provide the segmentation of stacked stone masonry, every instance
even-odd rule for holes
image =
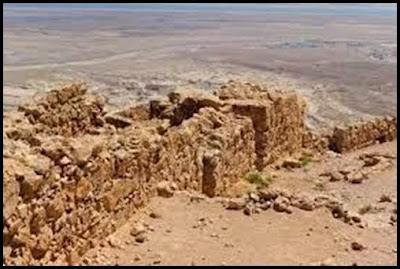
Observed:
[[[279,158],[293,154],[305,147],[320,151],[328,150],[329,143],[335,143],[338,149],[351,149],[365,144],[367,140],[394,139],[396,135],[392,121],[383,127],[353,129],[339,133],[335,129],[334,136],[319,138],[305,128],[303,123],[304,103],[293,93],[271,91],[255,85],[231,81],[214,95],[180,91],[172,92],[166,99],[133,106],[117,113],[107,113],[104,108],[104,98],[86,93],[86,86],[82,83],[51,92],[41,99],[20,107],[19,111],[5,114],[3,120],[3,262],[7,265],[75,264],[86,251],[93,247],[120,226],[139,208],[147,203],[150,198],[156,195],[157,185],[162,182],[173,183],[177,188],[202,192],[211,197],[224,195],[228,188],[253,169],[262,169]],[[362,142],[355,142],[347,137],[362,136]],[[361,130],[374,130],[374,135],[363,135]]]

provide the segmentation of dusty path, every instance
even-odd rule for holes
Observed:
[[[3,72],[16,71],[31,70],[38,69],[55,68],[71,66],[82,66],[102,64],[112,61],[113,61],[134,57],[136,56],[140,53],[136,51],[132,52],[131,52],[113,55],[111,56],[81,61],[74,61],[62,63],[35,64],[35,65],[12,66],[3,66]]]
[[[376,212],[369,212],[361,216],[363,228],[345,223],[332,217],[332,213],[325,207],[310,212],[294,208],[293,214],[279,213],[271,209],[247,217],[242,211],[225,210],[218,199],[191,199],[192,194],[184,193],[177,193],[170,199],[158,197],[153,199],[147,207],[137,214],[121,228],[104,242],[103,246],[89,251],[82,262],[91,264],[130,265],[312,265],[397,265],[397,225],[392,220],[393,210],[397,208],[397,172],[395,161],[387,165],[376,166],[376,171],[370,173],[369,179],[360,184],[352,184],[348,182],[324,182],[326,187],[323,191],[313,189],[315,182],[309,178],[316,175],[326,168],[330,169],[344,162],[356,166],[359,154],[373,152],[388,153],[396,156],[396,140],[345,155],[325,159],[286,174],[286,179],[280,177],[275,180],[277,186],[282,186],[296,193],[305,191],[329,194],[335,193],[337,197],[342,197],[350,209],[356,211],[368,204],[380,209]],[[137,222],[147,226],[144,243],[138,243],[130,233]],[[352,250],[351,243],[356,242],[366,247],[363,251]],[[391,197],[392,202],[379,203],[382,193]]]

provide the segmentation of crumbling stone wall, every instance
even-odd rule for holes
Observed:
[[[218,94],[221,99],[226,100],[231,106],[235,114],[242,115],[251,118],[255,132],[255,138],[257,158],[256,165],[260,170],[267,165],[272,163],[280,157],[292,154],[301,148],[305,130],[303,120],[305,105],[295,93],[288,93],[264,89],[259,86],[248,83],[243,84],[238,82],[231,82],[224,86]]]
[[[52,91],[39,100],[29,103],[19,107],[31,124],[35,124],[39,123],[39,128],[42,128],[48,134],[60,134],[64,136],[71,136],[83,133],[90,132],[93,126],[102,126],[104,123],[102,119],[105,101],[104,97],[87,94],[87,86],[83,83],[65,87],[57,91]]]
[[[333,132],[333,134],[330,139],[330,148],[335,151],[340,152],[345,152],[353,150],[367,146],[377,142],[381,143],[386,141],[390,141],[396,139],[397,135],[397,118],[383,117],[385,118],[376,118],[375,120],[366,122],[361,122],[350,126],[344,127],[336,127]]]
[[[376,123],[371,128],[361,127],[342,133],[336,131],[332,137],[322,138],[305,129],[303,123],[304,105],[295,94],[264,89],[256,85],[231,82],[214,95],[178,91],[170,93],[167,99],[134,106],[115,113],[105,113],[103,98],[86,94],[85,84],[75,85],[51,92],[42,99],[21,107],[19,111],[7,113],[3,118],[3,263],[8,265],[63,264],[76,264],[81,256],[121,225],[140,207],[156,194],[160,183],[167,184],[175,188],[199,191],[211,196],[223,195],[227,189],[249,171],[256,168],[260,170],[278,158],[291,154],[304,147],[322,151],[327,148],[329,139],[340,149],[351,149],[370,140],[395,139],[395,120]],[[357,135],[361,137],[357,142],[349,138]]]
[[[56,96],[61,93],[73,96],[61,104],[43,105],[43,99],[31,105],[32,110],[24,109],[3,119],[5,130],[3,134],[4,148],[3,195],[3,263],[8,264],[75,264],[79,257],[122,224],[139,207],[145,204],[156,192],[157,183],[164,181],[174,182],[178,188],[202,191],[211,196],[223,194],[226,189],[254,166],[254,135],[251,120],[216,110],[207,104],[206,98],[195,100],[184,98],[176,103],[175,115],[169,119],[152,118],[143,113],[146,109],[139,108],[140,118],[131,110],[125,114],[104,114],[101,107],[93,107],[96,113],[87,113],[87,98],[83,95],[74,95],[67,91],[76,92],[76,85],[50,94]],[[60,111],[66,112],[71,122],[53,120]],[[72,116],[74,109],[89,117],[79,118]],[[45,108],[37,115],[33,110]],[[192,101],[201,105],[191,108]]]

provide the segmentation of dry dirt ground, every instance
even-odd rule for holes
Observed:
[[[102,242],[100,246],[89,251],[83,259],[82,264],[133,265],[323,265],[397,265],[397,186],[396,149],[397,141],[370,146],[369,148],[342,155],[331,154],[318,158],[301,168],[291,170],[270,170],[265,172],[273,176],[273,184],[268,188],[279,187],[297,195],[301,194],[316,195],[331,195],[342,201],[351,212],[358,212],[362,223],[346,223],[334,217],[329,209],[323,208],[307,211],[294,208],[291,214],[277,212],[271,209],[247,216],[241,211],[228,210],[224,208],[224,198],[207,198],[192,193],[178,192],[171,198],[154,198],[147,207],[136,214],[121,228]],[[369,177],[360,184],[353,184],[347,181],[332,182],[319,174],[346,167],[360,167]],[[359,156],[364,153],[376,153],[385,155],[378,164],[372,167],[363,167]],[[132,230],[143,225],[145,232],[141,235],[144,242],[137,242]],[[363,246],[363,250],[354,250],[352,245],[355,241]],[[381,196],[386,196],[391,199],[381,202]]]

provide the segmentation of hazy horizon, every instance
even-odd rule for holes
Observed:
[[[129,3],[125,4],[118,3],[114,4],[108,3],[4,3],[3,6],[8,9],[56,9],[61,8],[84,9],[113,9],[131,11],[144,11],[148,10],[157,11],[214,11],[237,12],[251,12],[296,13],[334,14],[339,15],[389,15],[393,16],[397,15],[397,4],[385,3],[380,4],[376,3],[340,3],[296,4],[292,3],[288,4],[264,3],[252,3],[248,4],[238,3]]]

